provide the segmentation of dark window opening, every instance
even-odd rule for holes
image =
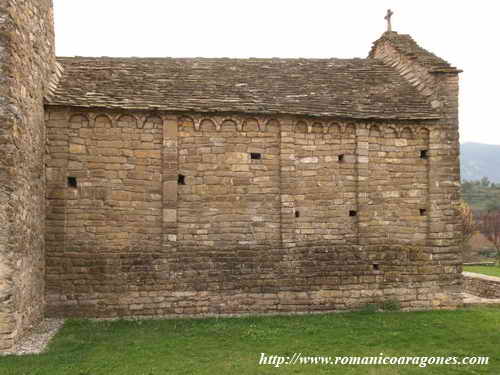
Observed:
[[[379,264],[375,264],[377,263],[373,264],[373,270],[377,271],[381,269],[380,268]]]
[[[68,187],[75,188],[77,188],[77,178],[75,177],[68,177],[67,182]]]
[[[338,154],[338,160],[339,162],[343,162],[344,160],[344,154],[340,154],[339,156]]]
[[[352,217],[358,216],[357,215],[357,211],[353,210],[350,210],[349,212],[349,216]]]
[[[298,218],[300,217],[300,211],[295,211],[295,217]]]
[[[251,153],[251,159],[254,160],[258,160],[262,159],[262,154],[260,153]]]
[[[420,209],[420,216],[425,216],[427,214],[427,210],[425,209]]]
[[[428,159],[428,150],[421,150],[420,153],[420,158],[423,159]]]
[[[181,185],[186,185],[185,178],[185,176],[181,174],[179,174],[178,177],[178,184]]]

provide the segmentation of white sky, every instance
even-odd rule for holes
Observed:
[[[500,144],[499,117],[496,110],[500,103],[499,59],[500,55],[500,2],[492,0],[473,1],[425,0],[414,1],[400,0],[354,0],[346,1],[324,0],[122,0],[54,0],[57,55],[63,56],[211,57],[273,57],[338,58],[366,57],[373,43],[386,28],[384,18],[387,8],[394,10],[393,31],[409,34],[423,47],[463,70],[460,85],[460,141]]]

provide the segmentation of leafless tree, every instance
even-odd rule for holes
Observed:
[[[478,229],[478,227],[472,210],[468,204],[465,201],[461,201],[459,211],[462,227],[461,247],[463,252],[464,258],[468,259],[472,257],[470,253],[470,247],[468,243],[471,238]]]
[[[491,210],[481,214],[478,221],[478,228],[481,233],[494,245],[497,253],[497,263],[500,263],[500,210]]]
[[[460,206],[460,217],[462,222],[463,230],[462,235],[463,233],[463,243],[468,242],[477,230],[477,225],[471,208],[465,201],[461,201]]]

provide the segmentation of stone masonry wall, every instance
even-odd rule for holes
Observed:
[[[430,66],[424,66],[417,57],[402,54],[395,49],[389,40],[383,38],[375,44],[370,56],[381,60],[386,64],[394,68],[423,94],[441,114],[441,118],[434,128],[429,128],[429,154],[428,183],[427,187],[428,205],[427,242],[432,248],[431,258],[437,263],[444,264],[457,265],[462,263],[461,253],[459,249],[458,239],[462,230],[458,212],[460,197],[459,137],[458,130],[458,107],[459,71],[453,68],[447,69],[434,69]],[[442,280],[433,284],[434,288],[446,290],[460,289],[463,280],[457,280],[454,287],[449,287],[450,278],[443,276]]]
[[[465,292],[481,297],[486,298],[491,298],[500,299],[500,278],[498,277],[489,276],[470,272],[464,272],[464,288]]]
[[[1,0],[0,5],[0,146],[0,351],[10,349],[21,335],[43,317],[45,303],[44,286],[45,177],[44,170],[45,139],[43,98],[49,88],[55,65],[52,7],[50,0]]]
[[[311,122],[299,121],[295,125],[293,136],[294,142],[295,175],[292,184],[294,207],[297,216],[295,221],[296,233],[295,241],[298,246],[312,244],[357,244],[358,232],[357,217],[348,215],[350,211],[357,211],[357,180],[356,157],[356,129],[353,123],[342,127],[336,123]]]
[[[361,228],[361,235],[364,243],[371,244],[390,243],[411,244],[425,247],[428,238],[429,208],[429,198],[428,194],[429,180],[429,130],[425,127],[414,127],[406,126],[398,129],[390,126],[385,127],[376,125],[372,125],[369,129],[368,136],[368,167],[367,180],[362,184],[369,195],[360,213],[366,217],[367,224]]]
[[[202,120],[197,131],[192,121],[184,119],[179,131],[179,174],[185,176],[185,185],[179,183],[177,216],[178,224],[178,242],[186,247],[204,245],[220,249],[230,249],[236,246],[251,246],[262,245],[280,246],[280,210],[279,125],[275,122],[260,125],[256,119],[249,119],[242,123],[238,132],[236,121],[230,120],[223,121],[218,124],[210,119]]]
[[[118,296],[136,283],[142,284],[150,278],[149,273],[159,266],[153,263],[162,255],[162,145],[163,129],[157,117],[142,118],[140,125],[136,118],[127,114],[109,116],[102,114],[91,117],[77,114],[67,119],[63,113],[51,112],[48,116],[48,147],[50,155],[47,161],[47,195],[48,201],[46,242],[49,249],[46,268],[48,288],[60,288],[70,294],[87,294],[91,298],[96,293],[112,296]],[[120,304],[109,297],[108,303]]]
[[[0,351],[8,351],[31,326],[44,316],[46,297],[49,316],[134,316],[232,314],[343,310],[389,299],[399,300],[403,309],[451,308],[461,304],[457,293],[462,283],[458,240],[461,228],[457,213],[459,199],[458,128],[458,76],[453,69],[432,70],[382,40],[371,53],[395,69],[421,92],[441,114],[441,120],[430,122],[369,122],[284,116],[248,117],[236,114],[188,114],[47,107],[44,120],[43,99],[57,81],[51,0],[0,0],[0,206]]]
[[[197,114],[183,115],[156,112],[84,110],[75,108],[47,107],[47,288],[48,314],[55,316],[144,316],[264,313],[345,310],[389,299],[399,300],[404,309],[451,308],[461,303],[452,293],[461,281],[457,257],[435,255],[455,252],[451,245],[433,243],[430,179],[441,157],[433,153],[442,134],[436,123],[375,123],[286,117],[245,117],[238,115],[218,116]]]

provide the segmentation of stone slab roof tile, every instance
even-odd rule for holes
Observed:
[[[256,114],[282,114],[355,118],[364,119],[430,119],[439,118],[439,114],[433,109],[427,99],[393,69],[374,59],[281,59],[177,58],[66,58],[57,58],[64,69],[57,87],[47,101],[47,105],[132,109],[209,112],[238,112]]]
[[[377,44],[382,42],[387,41],[397,50],[401,53],[417,61],[421,65],[429,69],[430,72],[442,72],[457,73],[462,72],[448,63],[448,62],[432,53],[419,46],[410,35],[404,34],[399,34],[393,31],[387,31],[378,40],[374,42],[372,49],[368,57],[372,57]]]

